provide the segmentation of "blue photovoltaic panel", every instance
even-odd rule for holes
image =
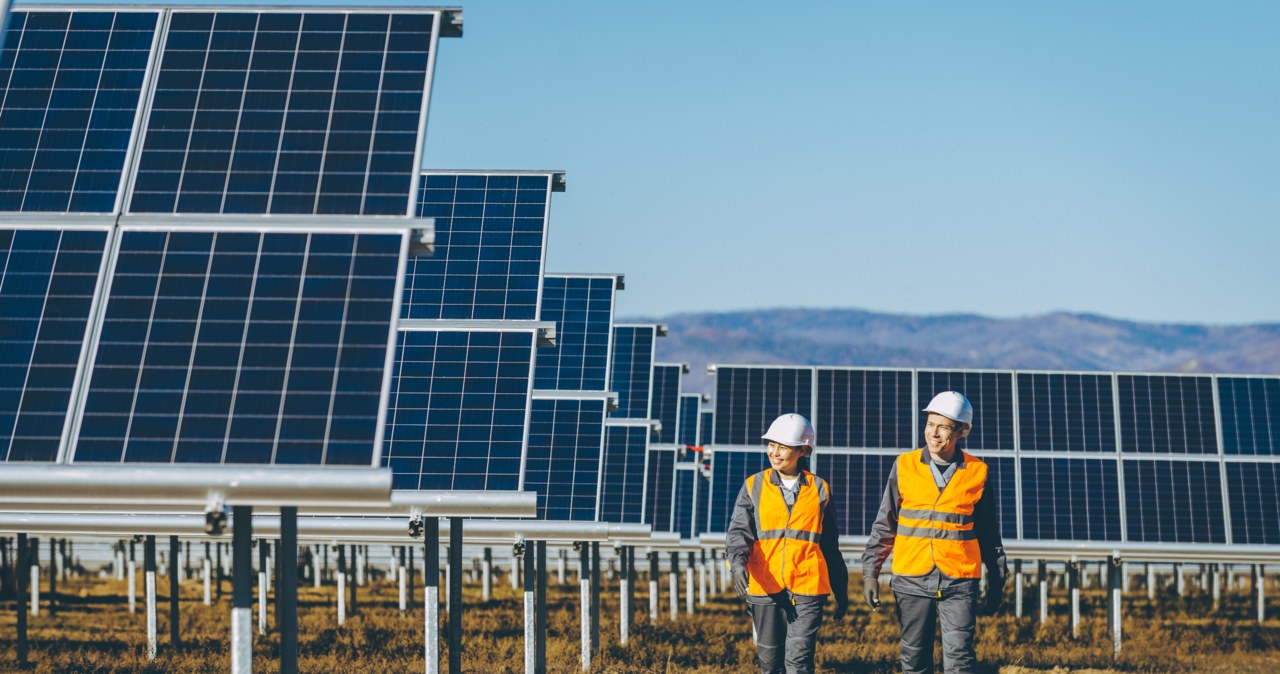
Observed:
[[[601,399],[533,399],[530,413],[529,437],[523,490],[538,492],[538,518],[561,521],[590,521],[596,518],[597,496],[604,436],[605,401]]]
[[[1122,451],[1130,452],[1192,454],[1214,454],[1218,452],[1211,377],[1202,376],[1118,375]]]
[[[516,490],[520,488],[521,466],[529,406],[529,391],[535,340],[533,331],[445,331],[405,330],[400,333],[388,420],[384,463],[393,470],[393,489],[422,490]]]
[[[619,394],[618,409],[610,415],[614,418],[649,419],[650,392],[653,375],[654,342],[657,330],[651,325],[639,326],[618,326],[614,328],[613,351],[609,388]]]
[[[1280,455],[1280,378],[1266,377],[1217,377],[1223,439],[1224,453],[1231,455]]]
[[[714,412],[710,411],[702,411],[700,414],[701,418],[697,445],[704,447],[711,444],[714,427]]]
[[[694,520],[691,536],[697,536],[707,531],[706,523],[711,491],[710,481],[700,467],[695,473],[695,505],[693,514]]]
[[[1033,540],[1121,540],[1119,493],[1116,460],[1108,459],[1021,458],[1021,496],[1023,520],[1023,538]]]
[[[0,169],[0,211],[82,212],[114,213],[126,155],[129,148],[157,20],[157,12],[67,11],[12,11],[0,58],[0,139],[4,160]]]
[[[640,523],[643,516],[642,510],[645,484],[645,471],[649,429],[646,425],[624,426],[607,425],[605,431],[605,453],[604,466],[601,474],[600,505],[600,521],[616,523]]]
[[[0,229],[0,459],[7,461],[53,461],[57,459],[77,369],[83,351],[87,324],[99,275],[107,234],[105,230],[70,230]]]
[[[1014,421],[1013,376],[1008,372],[960,371],[930,371],[922,370],[917,373],[917,408],[923,410],[935,395],[946,390],[959,391],[970,400],[974,408],[974,422],[972,432],[960,445],[967,450],[1014,449]],[[922,433],[927,415],[922,412],[916,433]]]
[[[1011,456],[995,456],[988,455],[980,457],[988,466],[988,475],[983,498],[994,498],[1000,524],[1001,537],[1007,540],[1018,538],[1017,527],[1017,501],[1016,460]]]
[[[1115,452],[1115,412],[1111,374],[1017,373],[1020,449],[1039,451],[1074,451]]]
[[[653,439],[654,442],[666,445],[677,444],[679,435],[678,430],[680,406],[682,365],[658,364],[653,367],[653,384],[651,388],[650,415],[661,423],[661,427]]]
[[[674,489],[672,507],[673,531],[678,532],[683,540],[696,536],[695,518],[697,482],[701,479],[695,470],[683,469],[674,471]]]
[[[685,446],[698,445],[698,425],[700,412],[701,396],[696,394],[680,395],[679,422],[677,444]]]
[[[1232,543],[1237,544],[1254,545],[1258,544],[1269,545],[1280,544],[1280,464],[1247,462],[1243,463],[1230,462],[1225,464],[1227,473],[1227,489],[1231,506]]]
[[[417,168],[414,164],[425,102],[434,13],[187,11],[178,9],[170,17],[129,208],[133,213],[238,213],[404,215],[409,213]]]
[[[764,451],[734,451],[717,450],[712,457],[711,492],[708,505],[707,532],[725,532],[736,498],[747,477],[769,467],[768,459]]]
[[[542,347],[539,351],[535,373],[535,388],[546,390],[578,390],[605,391],[608,378],[608,363],[613,308],[615,279],[611,277],[583,277],[545,276],[543,282],[543,291],[539,316],[540,320],[554,322],[556,326],[556,344],[551,347]]]
[[[1217,462],[1193,461],[1126,460],[1124,464],[1127,537],[1128,541],[1167,543],[1226,543],[1220,467]]]
[[[435,218],[435,248],[432,255],[414,258],[408,267],[402,313],[404,318],[467,320],[533,320],[538,318],[538,297],[551,183],[550,175],[431,174],[423,175],[417,210],[419,216]]]
[[[877,455],[830,453],[820,451],[815,457],[814,473],[828,481],[831,492],[833,511],[839,519],[842,535],[866,535],[875,517],[885,490],[890,472],[897,458],[893,455]]]
[[[403,234],[273,232],[125,231],[121,234],[74,458],[78,462],[369,465],[373,464]]]
[[[674,450],[651,448],[648,454],[648,465],[646,471],[645,516],[644,523],[651,524],[654,531],[672,532],[672,505],[674,494]]]
[[[891,448],[906,449],[912,446],[914,410],[912,391],[912,372],[903,370],[859,370],[818,368],[817,373],[817,417],[816,421],[817,443],[819,447]]]
[[[762,445],[761,436],[778,415],[795,412],[811,419],[813,410],[812,392],[813,370],[809,368],[719,366],[716,372],[716,388],[715,405],[716,425],[713,438],[716,445]]]

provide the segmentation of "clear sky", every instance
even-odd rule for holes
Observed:
[[[548,270],[625,272],[629,288],[618,297],[622,317],[783,306],[850,307],[909,313],[960,311],[1003,317],[1067,310],[1154,321],[1227,323],[1280,322],[1280,2],[1115,1],[1025,2],[660,2],[463,0],[465,37],[440,42],[424,164],[430,168],[564,169],[569,190],[553,199]]]

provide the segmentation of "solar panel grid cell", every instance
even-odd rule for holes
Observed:
[[[1252,545],[1280,545],[1280,464],[1269,462],[1229,462],[1225,464],[1230,505],[1232,540],[1233,544]]]
[[[652,525],[655,531],[672,532],[672,512],[674,493],[674,450],[663,448],[651,448],[648,452],[648,464],[646,469],[645,514],[644,522]]]
[[[646,476],[646,454],[649,430],[647,425],[607,425],[605,431],[605,458],[601,476],[600,521],[619,523],[641,523],[643,516],[643,506]]]
[[[653,382],[651,389],[650,414],[662,425],[652,441],[660,444],[671,445],[678,443],[679,431],[682,365],[658,364],[653,367]]]
[[[735,500],[747,477],[769,467],[768,459],[764,451],[750,451],[716,450],[712,460],[711,494],[709,500],[707,518],[708,531],[725,532]]]
[[[0,211],[114,213],[158,17],[155,11],[54,11],[34,10],[12,12],[0,59],[0,147],[4,147],[4,161],[0,171]]]
[[[684,446],[691,446],[698,445],[700,408],[701,396],[696,394],[682,394],[680,398],[679,421],[677,444]]]
[[[1074,451],[1115,452],[1115,420],[1112,376],[1103,374],[1038,373],[1018,373],[1018,413],[1021,449],[1041,451]]]
[[[384,464],[392,468],[394,489],[423,490],[459,489],[478,490],[517,490],[520,484],[535,339],[532,331],[459,331],[401,330],[393,382]]]
[[[827,480],[832,494],[832,511],[839,519],[842,535],[866,535],[878,511],[886,486],[888,477],[896,459],[895,455],[831,453],[820,452],[815,457],[815,474]]]
[[[407,275],[403,317],[414,319],[491,320],[533,320],[538,318],[544,242],[551,187],[551,175],[481,174],[424,174],[417,209],[418,216],[435,218],[435,252],[412,260]]]
[[[650,419],[650,399],[653,376],[653,359],[656,331],[653,325],[639,326],[614,326],[613,351],[609,388],[619,394],[618,409],[611,414],[612,418]]]
[[[1116,461],[1112,459],[1028,458],[1020,458],[1023,537],[1027,539],[1113,541],[1121,540],[1119,492]]]
[[[1126,460],[1124,464],[1125,502],[1128,540],[1145,542],[1226,543],[1226,536],[1220,466],[1217,462],[1191,461]]]
[[[816,422],[817,442],[819,447],[911,448],[912,444],[913,407],[912,392],[912,372],[904,370],[860,370],[817,368],[817,402],[818,410]]]
[[[0,229],[0,460],[52,462],[58,458],[78,366],[84,351],[84,342],[107,237],[106,230]]]
[[[1275,456],[1280,455],[1280,378],[1266,377],[1221,377],[1217,378],[1224,454],[1232,455]]]
[[[697,445],[706,447],[712,443],[712,436],[714,429],[714,412],[710,411],[702,411],[700,414],[700,423],[699,428]]]
[[[964,448],[973,450],[1010,449],[1015,448],[1014,429],[1013,378],[1010,372],[919,370],[917,374],[917,409],[924,409],[936,394],[949,390],[959,391],[971,401],[974,409],[974,421],[972,431],[965,441]],[[922,436],[915,434],[917,446],[923,446]],[[921,420],[917,433],[923,433],[923,414]]]
[[[524,489],[538,492],[538,518],[561,521],[590,521],[596,519],[597,501],[603,445],[605,404],[603,399],[580,400],[572,399],[534,399],[531,405],[529,439],[524,481]]]
[[[549,275],[544,278],[539,319],[556,323],[556,345],[540,348],[535,377],[535,388],[547,390],[578,390],[605,391],[607,382],[614,288],[614,279],[603,277],[570,277]]]
[[[808,418],[813,419],[813,370],[808,368],[719,366],[716,373],[715,418],[714,443],[718,445],[756,445],[761,443],[761,436],[776,417],[785,413],[798,413]]]
[[[1211,376],[1122,375],[1118,376],[1119,401],[1122,449],[1126,452],[1190,454],[1218,454],[1217,434]]]
[[[673,531],[678,532],[683,540],[696,536],[695,522],[696,494],[698,476],[696,471],[686,469],[674,470],[674,482],[672,512]]]

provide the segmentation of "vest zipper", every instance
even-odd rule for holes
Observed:
[[[793,506],[787,506],[788,513],[784,527],[781,550],[782,558],[782,570],[781,579],[783,582],[783,586],[794,606],[794,595],[789,588],[786,577],[786,564],[787,560],[786,549],[787,532],[789,531],[789,526],[793,511]],[[803,474],[799,477],[803,480]],[[784,499],[784,505],[786,505],[785,496]],[[797,502],[798,500],[798,491],[797,493]]]

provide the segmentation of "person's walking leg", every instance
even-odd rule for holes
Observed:
[[[973,674],[976,670],[975,636],[976,620],[976,587],[972,590],[949,594],[938,602],[938,615],[940,621],[944,668],[947,674]]]
[[[784,653],[788,623],[786,612],[777,605],[746,604],[751,612],[756,630],[758,660],[762,674],[785,674],[784,665]]]
[[[904,674],[932,674],[934,670],[933,647],[937,616],[934,598],[908,595],[896,593],[896,610],[901,626],[901,663]]]
[[[793,622],[788,626],[785,651],[786,674],[813,674],[815,670],[815,655],[817,636],[823,617],[825,599],[817,601],[797,601]]]

